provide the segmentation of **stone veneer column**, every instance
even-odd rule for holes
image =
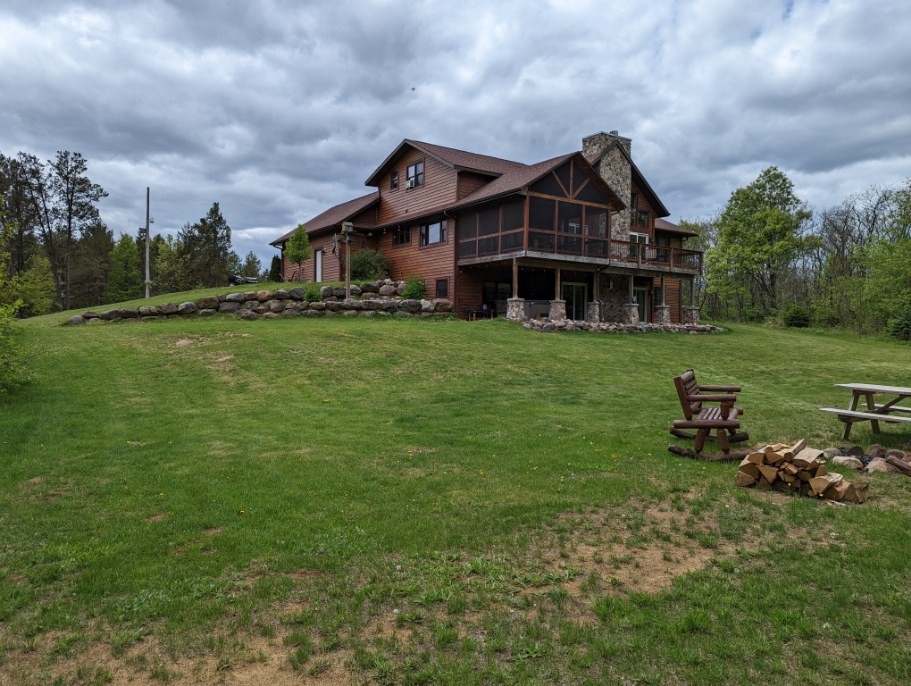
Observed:
[[[699,325],[699,307],[683,307],[683,323],[691,325]]]
[[[591,322],[601,322],[602,302],[596,300],[588,303],[586,321]]]
[[[659,325],[669,325],[671,322],[670,305],[660,305],[655,308],[655,323]]]
[[[507,305],[506,320],[512,320],[521,321],[526,319],[525,310],[525,298],[509,298],[507,301]]]
[[[639,325],[639,311],[637,303],[628,303],[624,305],[624,323],[630,325]]]
[[[549,319],[554,320],[566,320],[566,300],[550,300]]]

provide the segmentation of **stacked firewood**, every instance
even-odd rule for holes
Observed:
[[[777,490],[799,492],[805,495],[844,502],[862,503],[867,499],[868,483],[850,483],[840,474],[828,472],[822,451],[808,448],[803,439],[793,445],[781,444],[768,445],[750,453],[742,460],[735,478],[737,484],[744,487],[756,485],[760,488],[773,488]]]

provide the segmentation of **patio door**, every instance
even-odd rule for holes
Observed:
[[[587,287],[586,283],[564,282],[562,285],[562,298],[566,303],[566,315],[569,319],[582,321],[586,317]]]
[[[640,323],[648,323],[648,290],[645,288],[634,288],[634,295],[638,305],[639,319]]]

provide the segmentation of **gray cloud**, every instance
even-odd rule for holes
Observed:
[[[184,2],[165,0],[131,3],[89,0],[81,2],[6,2],[0,10],[0,94],[0,151],[10,155],[21,149],[49,159],[58,148],[82,152],[89,161],[91,177],[110,191],[101,208],[113,230],[131,232],[144,220],[145,186],[151,186],[156,231],[172,231],[199,218],[217,200],[232,227],[237,252],[255,251],[265,260],[273,253],[267,242],[328,206],[367,192],[362,182],[402,139],[408,137],[529,162],[577,149],[584,134],[615,128],[634,139],[634,157],[676,219],[702,217],[722,207],[733,189],[752,180],[766,165],[777,164],[790,175],[802,197],[820,209],[872,184],[897,183],[911,175],[911,79],[911,47],[902,28],[911,25],[911,7],[903,0],[764,1],[686,0],[640,7],[626,2],[583,0],[480,2],[369,0],[301,3],[281,0]]]

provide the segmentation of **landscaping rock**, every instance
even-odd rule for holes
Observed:
[[[99,314],[97,312],[93,311],[87,311],[82,314],[82,317],[87,320],[90,319],[95,319],[99,318]]]
[[[128,319],[137,318],[139,315],[138,308],[122,308],[119,310],[121,318]]]
[[[329,286],[322,286],[320,289],[320,294],[321,298],[325,298],[333,296],[333,288]]]
[[[204,297],[196,300],[196,305],[199,310],[208,309],[217,310],[219,302],[217,297]]]
[[[379,295],[389,297],[393,297],[396,293],[396,287],[388,284],[385,284],[378,289]]]
[[[163,315],[173,315],[178,313],[178,306],[172,303],[169,303],[158,306],[159,313]]]
[[[278,289],[273,294],[275,299],[282,300],[287,300],[291,298],[289,291],[284,289]]]
[[[380,286],[373,282],[365,282],[360,285],[360,290],[362,294],[378,294]]]
[[[289,295],[292,299],[300,301],[304,300],[304,289],[300,287],[295,287],[288,290]]]
[[[836,448],[828,448],[823,450],[823,454],[827,459],[831,459],[842,455],[841,449]]]
[[[213,308],[205,308],[198,311],[198,316],[211,316],[217,313],[217,309]]]
[[[869,446],[865,453],[866,457],[876,458],[880,458],[886,456],[886,449],[882,445],[878,444],[874,444]]]
[[[242,319],[247,320],[254,320],[259,318],[259,315],[255,311],[247,309],[239,311],[237,316]]]
[[[841,454],[846,455],[850,455],[859,458],[865,457],[864,451],[861,446],[855,445],[849,446],[844,446],[840,448]]]
[[[298,310],[289,308],[282,311],[280,316],[287,317],[295,317],[300,316],[300,312]]]
[[[862,461],[855,457],[849,456],[838,455],[831,458],[831,463],[833,466],[850,469],[857,470],[863,469],[864,465]]]
[[[452,303],[450,300],[442,298],[432,300],[435,312],[447,312],[447,313],[452,311]]]
[[[403,299],[398,304],[398,310],[401,312],[412,313],[416,313],[420,312],[422,308],[421,301],[413,299]]]
[[[139,317],[157,316],[159,313],[158,307],[154,306],[141,306],[138,310]]]
[[[418,302],[420,302],[421,308],[421,312],[426,313],[432,313],[435,311],[433,303],[430,300],[422,299]]]
[[[76,315],[71,317],[67,321],[67,325],[78,325],[85,324],[86,320],[83,316]]]
[[[321,312],[325,311],[326,307],[324,303],[320,301],[310,302],[310,309]]]
[[[242,303],[247,299],[245,293],[232,293],[225,296],[225,301],[228,302]]]
[[[218,308],[220,312],[235,312],[240,309],[241,303],[234,301],[226,301],[219,304],[219,308]]]
[[[196,313],[198,309],[195,303],[187,301],[180,304],[177,308],[177,313],[181,315],[190,315]]]
[[[873,458],[866,467],[866,472],[891,473],[897,473],[898,471],[895,467],[891,465],[882,458]]]
[[[273,293],[268,290],[261,290],[256,292],[256,297],[255,299],[261,302],[266,302],[273,299]]]
[[[362,292],[361,288],[357,285],[351,284],[350,287],[350,295],[355,296],[359,296],[363,293]]]
[[[105,321],[112,321],[117,318],[119,318],[119,310],[115,309],[111,309],[101,313],[99,316],[99,318]]]

